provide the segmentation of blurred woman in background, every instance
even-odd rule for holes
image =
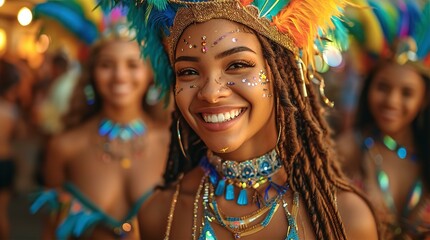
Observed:
[[[139,44],[131,40],[134,34],[128,30],[128,25],[118,23],[112,26],[108,34],[104,36],[93,47],[81,78],[75,90],[69,112],[64,119],[66,130],[52,139],[49,146],[44,171],[44,181],[48,187],[57,190],[47,191],[35,201],[31,211],[36,211],[44,202],[60,202],[63,206],[53,222],[57,238],[66,238],[72,236],[93,239],[116,239],[121,236],[127,239],[139,239],[135,216],[142,203],[151,195],[153,187],[160,183],[166,162],[169,140],[169,111],[164,107],[166,103],[154,101],[159,97],[153,95],[153,73],[149,61],[140,59]],[[55,231],[46,231],[52,235]]]
[[[386,227],[386,239],[423,239],[430,236],[430,199],[429,195],[430,175],[430,67],[425,65],[430,49],[428,42],[429,25],[430,1],[423,6],[414,1],[396,3],[385,1],[369,1],[369,5],[374,8],[374,15],[369,15],[376,24],[366,27],[379,28],[385,35],[381,39],[392,49],[385,49],[388,56],[381,53],[365,79],[358,106],[354,131],[345,134],[339,138],[339,150],[343,157],[345,170],[355,184],[365,191],[377,210]],[[354,18],[355,23],[360,27],[365,27],[370,20],[363,18],[361,23]],[[371,41],[377,41],[378,37],[372,34]]]

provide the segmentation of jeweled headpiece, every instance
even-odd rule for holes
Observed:
[[[339,18],[346,3],[346,0],[329,0],[325,1],[317,0],[204,0],[200,1],[186,0],[99,0],[100,5],[107,10],[118,4],[129,7],[128,18],[137,32],[136,37],[139,42],[144,42],[143,55],[149,57],[155,70],[155,79],[165,94],[169,89],[174,76],[170,64],[174,57],[174,49],[181,34],[190,23],[203,22],[213,19],[225,19],[240,23],[250,28],[283,46],[301,58],[306,65],[312,64],[315,51],[314,43],[315,39],[323,39],[333,33],[333,29],[340,24]]]

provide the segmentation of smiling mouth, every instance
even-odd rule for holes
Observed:
[[[221,123],[230,121],[238,117],[243,111],[245,110],[241,108],[239,109],[235,109],[227,112],[221,113],[212,114],[206,113],[201,113],[202,119],[207,123]]]

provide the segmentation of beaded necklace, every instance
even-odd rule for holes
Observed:
[[[279,192],[285,191],[285,189],[273,182],[271,177],[278,172],[278,170],[282,168],[282,162],[275,148],[269,152],[259,157],[246,161],[240,162],[229,160],[224,160],[210,152],[207,159],[203,159],[201,163],[204,169],[208,170],[212,184],[216,186],[215,195],[220,196],[224,194],[225,199],[230,201],[235,199],[234,189],[234,185],[242,189],[241,190],[236,202],[238,205],[243,206],[248,204],[248,194],[247,189],[251,188],[255,190],[268,181],[269,184],[265,191],[264,200],[259,199],[256,202],[258,206],[268,200],[268,191],[272,188]]]
[[[387,135],[383,135],[385,136],[382,136],[382,142],[386,148],[396,153],[397,156],[401,159],[406,159],[408,156],[412,161],[416,161],[417,158],[416,155],[408,153],[407,148],[399,144],[391,137]]]
[[[383,194],[384,200],[390,210],[393,214],[397,215],[397,209],[396,209],[393,197],[389,189],[389,179],[388,175],[382,168],[383,158],[382,154],[378,151],[373,138],[368,136],[364,141],[364,146],[372,160],[374,161],[376,168],[376,177],[378,186]],[[408,215],[414,207],[416,207],[423,193],[423,188],[422,181],[418,180],[413,186],[411,191],[409,195],[409,202],[404,210],[403,215]],[[408,154],[406,148],[402,147],[395,142],[392,138],[386,135],[383,139],[383,143],[389,150],[405,148],[399,152],[403,153],[399,157],[398,151],[396,151],[398,158],[405,159]],[[410,159],[415,162],[414,158]]]
[[[203,203],[203,215],[201,233],[199,240],[215,240],[215,233],[210,222],[215,222],[232,233],[233,237],[236,239],[254,234],[262,230],[268,226],[279,206],[283,207],[285,212],[288,224],[287,239],[299,240],[296,219],[298,212],[299,197],[298,192],[294,194],[292,215],[288,209],[288,205],[283,198],[288,189],[288,184],[281,186],[273,182],[271,178],[282,166],[281,160],[278,155],[275,148],[268,153],[253,159],[241,162],[223,160],[219,157],[212,154],[208,154],[208,158],[203,158],[200,163],[206,174],[206,179],[204,183],[202,182],[196,195],[194,214],[197,212],[197,195],[200,195],[201,186],[204,186]],[[265,190],[264,201],[256,201],[258,209],[252,213],[239,217],[231,217],[222,212],[217,203],[215,197],[223,194],[226,182],[228,184],[224,196],[226,200],[234,200],[234,185],[242,189],[238,198],[237,204],[241,206],[248,204],[246,188],[252,188],[255,190],[268,181],[269,183]],[[276,189],[277,195],[271,199],[269,199],[268,193],[271,188]],[[196,236],[196,232],[197,226],[193,225],[193,237]]]
[[[98,130],[99,135],[102,139],[101,148],[103,152],[101,158],[104,162],[108,163],[115,160],[120,162],[122,168],[127,169],[131,167],[132,159],[141,157],[143,147],[143,141],[142,137],[146,132],[146,127],[144,123],[141,119],[137,119],[125,124],[116,123],[111,120],[105,118],[100,122]]]

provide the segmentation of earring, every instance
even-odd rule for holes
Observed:
[[[147,91],[145,100],[147,104],[151,106],[155,105],[160,101],[161,89],[154,84],[151,84],[148,89]]]
[[[91,84],[87,84],[84,88],[84,96],[85,94],[86,101],[88,105],[94,105],[95,103],[95,93],[93,88]]]
[[[305,72],[304,74],[305,69],[305,65],[302,59],[298,57],[296,58],[296,62],[300,71],[300,74],[302,82],[302,89],[304,97],[306,97],[308,96],[306,87]]]
[[[183,155],[187,160],[188,158],[188,157],[183,146],[181,137],[180,128],[180,117],[177,121],[177,125],[176,123],[177,129],[177,135],[180,148]]]

